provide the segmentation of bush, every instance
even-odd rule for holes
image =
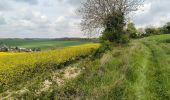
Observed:
[[[166,31],[165,27],[159,27],[157,30],[158,34],[165,34],[166,33],[165,29]]]
[[[155,29],[157,28],[147,28],[145,29],[146,35],[146,36],[155,35],[159,34],[157,30]]]
[[[170,22],[167,22],[166,25],[163,26],[164,30],[164,34],[170,34]]]
[[[137,31],[135,27],[135,24],[133,23],[128,23],[127,30],[128,35],[129,33],[130,38],[137,38]]]
[[[106,40],[107,41],[113,42],[115,37],[114,36],[112,32],[110,31],[104,31],[102,34],[101,38],[100,39],[100,40],[103,44]]]
[[[128,35],[127,34],[123,34],[121,37],[120,42],[121,44],[125,44],[129,43],[130,40]]]
[[[120,44],[125,44],[129,42],[129,38],[127,34],[124,34],[126,33],[122,31],[118,31],[114,30],[115,31],[104,31],[102,34],[102,38],[101,36],[100,40],[103,44],[105,41],[111,42],[114,43],[112,42]]]
[[[97,59],[95,58],[99,58],[107,51],[112,50],[112,48],[114,44],[108,41],[104,41],[100,47],[95,51],[94,52],[92,56],[92,58]]]

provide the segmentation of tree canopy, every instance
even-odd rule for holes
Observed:
[[[91,34],[92,34],[93,31],[97,29],[101,29],[105,31],[102,32],[111,32],[112,34],[111,34],[112,36],[110,37],[114,37],[117,36],[113,34],[119,33],[118,35],[122,34],[123,29],[126,24],[126,16],[130,13],[134,11],[138,10],[139,6],[142,4],[143,0],[85,0],[83,3],[82,7],[81,8],[80,6],[79,13],[82,17],[82,21],[81,24],[82,30],[87,32]],[[120,37],[119,35],[118,38]]]

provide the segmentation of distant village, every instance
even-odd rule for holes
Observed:
[[[0,48],[0,52],[36,52],[41,51],[40,48],[35,48],[31,49],[27,48],[13,47],[9,47],[6,45],[1,45]]]

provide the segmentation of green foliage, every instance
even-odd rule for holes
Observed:
[[[158,35],[163,34],[170,34],[170,22],[167,22],[164,26],[156,28],[152,27],[154,28],[146,28],[145,30],[146,34],[144,36]]]
[[[168,34],[170,34],[170,23],[168,23],[166,29],[167,27]]]
[[[128,23],[127,30],[127,32],[131,38],[137,38],[137,29],[135,28],[135,24],[133,23]]]
[[[114,44],[108,41],[104,41],[104,43],[103,41],[101,45],[97,50],[96,49],[92,55],[92,59],[94,59],[102,57],[105,52],[111,50],[112,50],[112,49],[114,45]]]
[[[166,28],[164,27],[160,27],[158,28],[157,29],[157,34],[165,34],[166,32]]]
[[[101,38],[102,42],[107,41],[111,42],[114,43],[112,42],[120,44],[125,44],[129,42],[129,38],[127,34],[124,34],[126,33],[120,30],[118,31],[114,30],[112,31],[106,31],[102,33],[102,37]]]
[[[36,51],[41,51],[41,49],[39,48],[34,48],[31,50]]]
[[[125,17],[123,13],[119,11],[118,10],[115,14],[117,15],[108,16],[105,20],[105,24],[106,28],[105,26],[105,31],[114,31],[114,30],[118,31],[122,31],[124,26],[126,25],[125,22],[125,18],[123,17]]]
[[[170,34],[170,22],[167,22],[165,26],[164,24],[164,31],[165,33],[163,34]]]
[[[168,34],[170,34],[170,22],[167,22],[165,25],[157,28],[155,27],[149,27],[145,29],[145,32],[142,32],[143,33],[138,36],[139,38],[146,37],[154,35]],[[142,30],[138,30],[138,33],[142,33],[140,32]],[[146,34],[143,34],[144,33]]]
[[[106,25],[105,29],[102,33],[101,40],[104,41],[108,41],[118,43],[124,43],[126,42],[124,34],[126,33],[123,31],[123,29],[125,25],[124,19],[124,15],[122,13],[118,12],[117,15],[118,16],[108,16],[108,18],[107,18],[105,23]]]
[[[126,34],[122,34],[120,41],[120,43],[125,44],[129,43],[130,41],[129,36]]]
[[[155,35],[159,34],[156,29],[157,28],[147,28],[145,29],[146,35],[146,36]]]
[[[3,92],[3,86],[4,85],[0,84],[0,93]]]
[[[109,31],[104,31],[102,34],[101,38],[100,36],[100,41],[103,42],[108,40],[109,41],[113,41],[114,37],[113,33]]]

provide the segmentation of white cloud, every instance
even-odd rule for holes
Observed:
[[[10,2],[6,0],[0,0],[0,11],[7,11],[12,9],[11,6]]]
[[[170,21],[170,19],[168,19],[169,17],[170,10],[169,10],[170,8],[169,3],[170,5],[170,1],[168,0],[149,0],[151,1],[146,1],[145,3],[142,11],[137,11],[137,13],[135,17],[133,19],[135,23],[138,27],[154,26],[160,26],[164,24],[169,21]]]
[[[33,5],[38,4],[38,0],[14,0],[17,2],[27,3]]]
[[[2,25],[6,24],[6,21],[4,17],[2,16],[0,16],[0,25]]]

